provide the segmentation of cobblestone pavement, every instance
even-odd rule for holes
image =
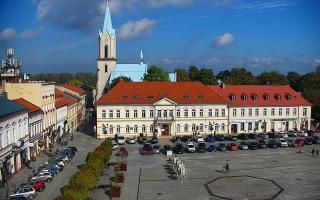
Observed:
[[[298,149],[290,148],[285,148],[258,150],[248,150],[233,152],[228,151],[226,152],[183,154],[178,156],[186,164],[188,181],[187,183],[178,183],[175,176],[170,169],[166,156],[162,155],[145,156],[139,155],[138,149],[141,145],[125,145],[129,151],[128,164],[128,170],[125,175],[125,182],[122,186],[121,200],[160,200],[164,199],[185,200],[242,199],[264,199],[295,200],[308,199],[313,200],[320,199],[320,157],[311,157],[311,149],[314,147],[320,149],[320,145],[316,145],[306,146],[302,148],[302,153],[298,153]],[[230,165],[232,171],[227,175],[223,173],[223,167],[227,161]]]
[[[58,174],[50,183],[46,183],[46,189],[42,192],[38,192],[36,199],[43,200],[49,199],[47,200],[53,199],[61,194],[60,189],[64,186],[69,183],[69,178],[77,171],[79,166],[85,163],[85,159],[88,153],[89,152],[94,150],[101,142],[92,137],[87,135],[80,132],[74,132],[74,140],[69,140],[67,146],[73,146],[77,147],[78,151],[70,163],[65,166],[63,171]],[[10,178],[8,182],[9,188],[9,194],[11,194],[14,188],[22,183],[26,182],[28,178],[32,173],[32,169],[24,168]],[[35,162],[31,162],[30,166],[36,168],[36,169],[40,166],[46,161],[50,158],[44,153],[39,156]],[[5,199],[6,193],[6,188],[0,188],[0,199]],[[64,147],[56,144],[55,147],[61,149]]]

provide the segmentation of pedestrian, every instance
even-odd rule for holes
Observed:
[[[312,156],[314,156],[315,150],[313,147],[311,154],[312,152]]]
[[[319,149],[317,149],[316,152],[317,158],[319,155]]]
[[[227,174],[230,170],[228,161],[225,166],[225,174]]]

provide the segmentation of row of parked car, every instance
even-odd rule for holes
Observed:
[[[76,153],[78,148],[74,147],[66,147],[59,151],[58,151],[56,156],[49,160],[48,163],[41,167],[31,175],[26,183],[22,184],[13,191],[13,194],[10,195],[10,199],[20,200],[29,199],[33,199],[35,198],[37,194],[36,192],[43,192],[46,187],[46,183],[47,183],[51,182],[58,173],[62,171],[66,164],[70,162]]]

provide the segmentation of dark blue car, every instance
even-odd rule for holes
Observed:
[[[224,143],[219,143],[218,147],[217,148],[218,151],[226,151],[226,144]]]
[[[207,149],[208,152],[216,152],[217,150],[215,146],[216,145],[210,145]]]
[[[206,142],[215,142],[215,139],[213,135],[208,135],[206,138]]]

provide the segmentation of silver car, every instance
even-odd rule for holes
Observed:
[[[42,180],[46,182],[51,182],[53,178],[51,174],[48,172],[40,172],[40,173],[33,177],[32,176],[33,181],[34,179],[38,179]]]
[[[28,199],[34,199],[36,196],[36,192],[32,186],[28,186],[24,185],[26,186],[22,186],[14,190],[12,195],[10,195],[10,198],[16,197],[20,197],[22,196]]]

